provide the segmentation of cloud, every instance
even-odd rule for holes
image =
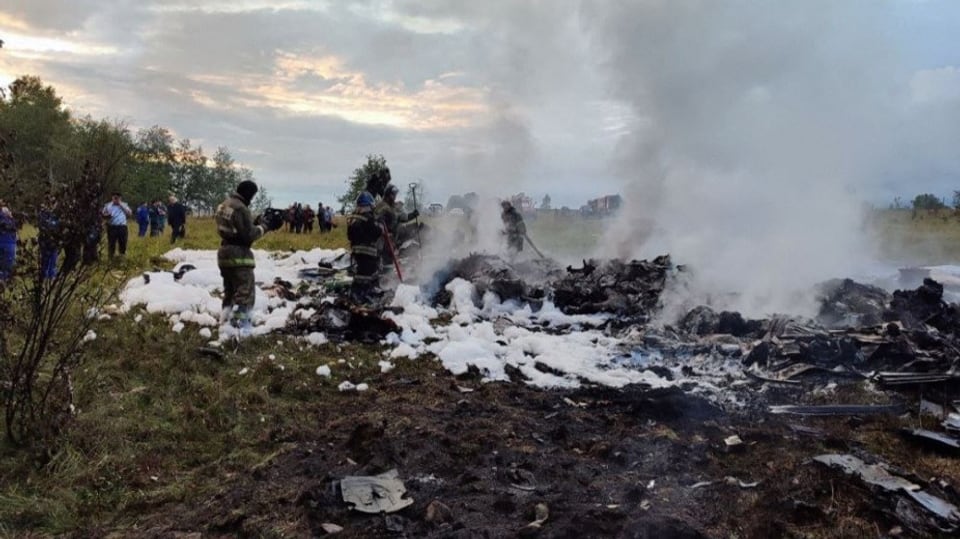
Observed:
[[[922,103],[914,97],[932,95],[930,75],[917,74],[913,90],[908,80],[915,73],[959,63],[947,60],[951,31],[939,16],[944,4],[888,7],[861,2],[815,2],[816,8],[791,2],[609,2],[492,0],[485,2],[452,2],[437,0],[371,0],[351,2],[300,0],[121,1],[113,2],[34,0],[0,8],[0,36],[10,44],[0,51],[0,75],[8,79],[23,73],[38,74],[61,90],[70,106],[83,113],[125,119],[135,126],[164,125],[206,145],[226,145],[285,197],[315,192],[331,198],[367,153],[384,153],[399,178],[423,178],[437,198],[480,187],[499,193],[522,189],[538,198],[549,191],[556,205],[576,206],[594,196],[627,188],[642,191],[643,214],[654,213],[664,169],[680,162],[724,176],[778,174],[784,168],[803,178],[820,174],[878,176],[881,182],[841,182],[868,197],[882,197],[902,186],[902,178],[933,172],[945,183],[954,169],[947,147],[954,117],[946,99]],[[909,160],[870,160],[893,140],[908,152]],[[897,41],[882,36],[896,35],[897,25],[909,25],[910,38]],[[30,51],[16,48],[20,36],[36,40]],[[802,145],[802,153],[774,141],[791,139]],[[615,177],[649,177],[651,181],[616,181]]]

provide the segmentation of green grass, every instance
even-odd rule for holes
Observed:
[[[929,212],[921,212],[915,216],[911,210],[885,210],[874,214],[867,224],[876,239],[877,253],[881,259],[906,264],[920,265],[960,263],[960,217],[951,211]]]
[[[40,467],[27,453],[3,446],[0,469],[0,533],[15,535],[28,531],[56,534],[78,529],[133,525],[141,509],[198,499],[217,491],[226,475],[246,473],[283,447],[276,437],[296,439],[300,420],[307,415],[311,402],[337,392],[339,381],[372,382],[379,373],[377,347],[353,346],[343,355],[332,344],[313,349],[292,337],[272,336],[245,341],[239,351],[228,350],[223,362],[202,356],[195,351],[206,342],[192,326],[179,334],[171,332],[169,323],[162,316],[146,316],[140,324],[132,323],[131,314],[99,325],[100,337],[90,345],[90,359],[76,376],[75,400],[79,413],[60,450]],[[321,364],[331,364],[332,378],[317,377],[314,370]]]
[[[225,474],[244,473],[277,451],[276,432],[295,436],[297,424],[311,401],[336,392],[339,381],[370,382],[378,374],[379,347],[352,346],[347,353],[339,353],[334,345],[312,348],[293,337],[268,336],[245,341],[239,350],[227,349],[223,362],[198,355],[196,350],[207,343],[194,325],[174,334],[167,319],[138,310],[97,324],[98,339],[87,345],[87,360],[73,378],[77,419],[57,452],[46,461],[0,442],[0,536],[22,536],[27,533],[58,534],[80,529],[132,525],[143,508],[198,499],[221,486]],[[172,265],[161,256],[171,248],[169,236],[138,238],[132,225],[127,255],[110,262],[102,257],[101,264],[111,269],[97,286],[118,286],[145,269]],[[279,231],[270,233],[255,244],[255,248],[280,251],[347,246],[344,225],[327,234],[298,235]],[[176,246],[187,249],[215,249],[220,242],[212,219],[190,220],[186,239]],[[324,379],[313,372],[320,364],[331,364],[333,377]],[[137,313],[145,316],[139,324],[132,319]],[[20,237],[29,237],[33,231],[25,229]]]
[[[539,250],[548,256],[562,258],[581,258],[589,256],[601,242],[606,226],[610,221],[595,219],[583,219],[578,216],[570,216],[552,215],[546,214],[526,221],[528,234]]]
[[[130,230],[127,255],[124,260],[116,262],[117,267],[135,273],[156,266],[164,267],[167,263],[161,256],[174,247],[186,249],[217,249],[220,241],[213,218],[188,219],[186,239],[180,240],[175,245],[171,245],[169,227],[163,236],[138,238],[135,224],[130,226]],[[331,233],[321,234],[315,231],[311,234],[295,234],[282,231],[275,231],[268,233],[254,244],[254,248],[272,251],[285,251],[307,250],[319,247],[329,249],[347,247],[346,228],[342,219],[337,219],[338,227],[333,229]]]

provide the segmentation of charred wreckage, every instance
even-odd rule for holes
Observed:
[[[622,353],[613,363],[649,373],[685,392],[706,396],[714,403],[748,417],[781,418],[795,423],[800,432],[817,432],[802,423],[810,418],[839,417],[858,422],[872,416],[918,418],[916,428],[900,429],[898,435],[956,458],[960,456],[960,305],[946,302],[943,285],[927,277],[917,287],[890,292],[849,280],[827,281],[818,288],[819,313],[811,319],[783,316],[752,320],[737,313],[697,305],[673,324],[652,323],[661,308],[662,294],[685,270],[674,265],[668,255],[641,261],[585,260],[580,267],[563,267],[544,259],[511,263],[493,255],[473,254],[444,266],[419,292],[437,311],[436,325],[455,324],[448,313],[456,300],[449,284],[459,278],[474,285],[472,300],[478,307],[487,295],[536,310],[548,303],[566,315],[606,315],[580,323],[546,324],[531,329],[546,333],[576,332],[586,327],[621,339]],[[852,448],[849,453],[809,455],[810,463],[878,494],[878,509],[915,534],[953,533],[960,530],[960,477],[921,478],[883,462],[864,448]],[[284,332],[301,335],[322,331],[330,340],[378,343],[401,330],[393,316],[404,309],[395,305],[358,305],[346,300],[345,285],[337,280],[343,269],[327,264],[301,275],[320,286],[301,286],[297,291],[287,282],[274,285],[311,315],[292,316]],[[507,369],[511,381],[528,381],[519,369]],[[539,368],[561,377],[566,373],[538,364]],[[849,387],[866,388],[858,391],[837,391]]]

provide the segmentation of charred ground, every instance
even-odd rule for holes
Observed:
[[[672,328],[645,325],[673,269],[667,256],[648,262],[586,262],[581,268],[533,268],[540,279],[530,284],[518,275],[530,273],[488,257],[473,256],[449,268],[442,279],[465,278],[500,295],[532,302],[544,297],[543,286],[559,291],[557,302],[572,312],[615,312],[606,330],[632,334],[638,347],[662,353],[662,362],[636,366],[677,382],[676,387],[655,389],[638,385],[615,389],[585,384],[581,389],[560,391],[529,388],[519,370],[509,370],[511,382],[484,383],[478,370],[455,378],[428,358],[401,362],[399,371],[367,377],[374,389],[365,393],[332,393],[307,400],[260,441],[276,451],[204,497],[148,508],[123,527],[98,530],[152,536],[197,532],[213,535],[325,535],[332,525],[343,528],[340,536],[477,537],[532,536],[555,537],[752,537],[947,536],[955,531],[956,515],[938,516],[898,492],[889,492],[812,460],[823,454],[849,455],[884,468],[951,508],[959,501],[957,451],[907,434],[914,429],[943,430],[930,406],[943,405],[940,416],[946,415],[957,392],[957,307],[944,302],[942,285],[928,279],[917,288],[892,294],[847,280],[826,283],[821,290],[822,310],[814,321],[782,316],[759,321],[698,306]],[[396,514],[372,516],[354,512],[342,501],[338,481],[348,475],[373,475],[393,469],[398,471],[415,503]],[[740,364],[741,373],[724,377],[697,371],[712,361]],[[540,526],[530,525],[539,515],[546,506],[550,517]],[[835,405],[862,405],[853,412]],[[450,301],[440,293],[434,301]]]
[[[411,376],[384,375],[372,383],[377,389],[365,394],[328,394],[273,431],[263,443],[278,449],[268,460],[239,472],[212,495],[182,503],[138,508],[140,514],[120,516],[125,526],[91,531],[143,536],[161,536],[200,531],[210,536],[323,535],[324,522],[345,527],[340,536],[501,537],[535,533],[526,527],[539,503],[549,506],[550,518],[537,535],[545,537],[669,537],[876,536],[902,527],[894,513],[896,502],[810,460],[813,455],[839,452],[875,455],[921,479],[957,477],[956,461],[897,437],[896,428],[915,422],[896,418],[825,418],[787,421],[779,417],[728,414],[703,399],[676,389],[660,390],[592,388],[565,392],[546,392],[515,384],[479,384],[430,369]],[[376,517],[353,512],[341,501],[336,483],[346,475],[374,474],[393,468],[399,469],[415,505],[395,515]],[[730,449],[723,441],[736,434],[744,444]],[[854,390],[844,390],[838,397],[859,398]],[[427,509],[437,501],[450,511]],[[793,396],[798,403],[823,401]]]

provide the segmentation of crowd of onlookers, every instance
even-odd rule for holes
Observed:
[[[5,201],[0,200],[0,282],[9,279],[16,265],[18,233],[24,222],[29,220],[37,227],[40,252],[40,273],[45,278],[54,278],[58,272],[70,271],[80,262],[87,264],[98,261],[98,250],[104,227],[106,231],[108,256],[112,259],[118,254],[123,257],[126,253],[129,233],[128,220],[136,220],[138,237],[155,237],[163,235],[167,226],[171,229],[170,237],[171,244],[185,237],[187,209],[173,194],[169,196],[165,205],[160,199],[141,203],[134,211],[123,201],[120,192],[115,192],[99,212],[100,220],[92,227],[81,241],[67,242],[60,235],[61,221],[55,198],[47,197],[33,220],[25,214],[16,217]],[[335,226],[333,209],[319,202],[315,211],[309,204],[293,203],[285,212],[285,228],[289,233],[313,233],[315,224],[320,233],[330,232]],[[62,251],[64,261],[58,265]]]
[[[314,229],[314,222],[315,220],[320,234],[329,232],[336,226],[333,222],[334,210],[329,206],[325,206],[319,202],[315,211],[309,204],[293,203],[288,207],[284,216],[284,222],[286,231],[298,234],[305,233],[312,233]]]
[[[159,198],[149,203],[144,202],[137,208],[136,219],[138,226],[138,237],[146,237],[148,233],[151,237],[163,235],[166,227],[169,223],[172,230],[171,235],[171,243],[175,243],[177,239],[185,237],[186,208],[174,195],[170,195],[166,206]]]
[[[14,271],[16,264],[18,234],[25,221],[31,221],[36,227],[40,258],[40,275],[44,278],[52,279],[60,272],[69,272],[80,263],[89,264],[98,261],[98,251],[104,226],[106,227],[108,256],[112,259],[118,254],[123,257],[126,253],[129,233],[128,219],[134,217],[134,213],[123,200],[119,192],[115,192],[99,212],[99,217],[85,234],[81,232],[81,238],[66,238],[62,230],[61,217],[56,199],[51,196],[45,198],[33,220],[25,213],[17,217],[4,200],[0,200],[0,282],[8,280]],[[170,194],[166,206],[158,199],[149,204],[144,203],[136,210],[139,237],[162,235],[167,224],[171,229],[171,243],[185,237],[186,207]],[[62,251],[63,263],[57,265]]]

